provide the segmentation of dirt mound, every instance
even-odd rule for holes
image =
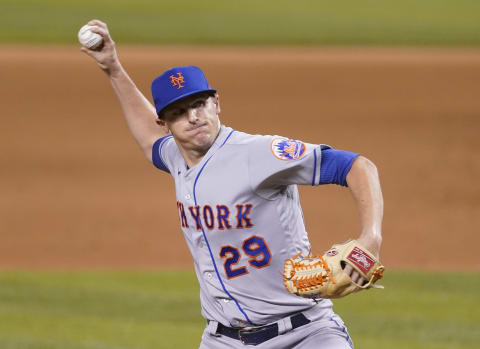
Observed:
[[[149,82],[165,69],[175,65],[196,64],[205,70],[213,86],[219,89],[222,106],[222,122],[234,128],[252,133],[277,134],[314,143],[325,143],[341,149],[356,151],[372,159],[380,170],[385,200],[383,263],[392,268],[455,268],[480,269],[476,248],[479,238],[475,232],[480,225],[480,187],[477,182],[480,171],[480,98],[480,50],[328,48],[227,48],[171,47],[156,48],[120,47],[120,54],[125,66],[144,93],[150,98]],[[191,259],[180,231],[171,179],[145,161],[124,124],[120,108],[106,78],[89,58],[74,48],[11,47],[0,48],[0,93],[2,101],[0,195],[0,267],[5,268],[146,268],[191,266]],[[358,230],[357,216],[348,190],[333,185],[317,188],[302,188],[302,200],[307,226],[315,252],[321,252],[334,243],[355,235]]]

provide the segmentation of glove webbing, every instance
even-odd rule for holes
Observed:
[[[286,262],[292,264],[292,269],[295,272],[286,280],[290,280],[296,276],[296,278],[293,280],[295,287],[299,290],[311,290],[314,288],[322,285],[326,282],[331,281],[333,285],[336,281],[334,280],[330,269],[328,265],[322,256],[309,256],[302,260],[294,261],[300,256],[301,252],[294,257]],[[319,269],[324,271],[324,274],[320,273],[312,274],[306,276],[300,275],[297,276],[295,271],[303,271],[301,270],[309,271],[307,270]],[[315,258],[319,258],[314,263],[310,263],[310,261]]]

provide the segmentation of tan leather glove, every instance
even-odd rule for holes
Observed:
[[[350,240],[345,243],[333,245],[323,256],[307,256],[305,257],[298,255],[285,261],[283,279],[284,277],[284,284],[288,292],[307,298],[339,298],[364,289],[373,288],[383,288],[383,286],[375,285],[376,281],[382,278],[385,267],[367,250],[363,247],[355,240]],[[367,281],[363,286],[353,282],[349,276],[343,270],[346,264],[349,264]]]

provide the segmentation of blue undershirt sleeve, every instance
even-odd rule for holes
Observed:
[[[360,154],[350,152],[341,150],[331,149],[322,150],[321,156],[320,179],[320,185],[325,184],[335,184],[347,187],[346,177],[349,172],[354,161]]]
[[[172,137],[171,135],[167,135],[167,136],[161,138],[157,140],[154,144],[152,148],[152,163],[159,169],[164,171],[168,173],[170,173],[169,169],[168,168],[162,160],[161,155],[160,157],[161,151],[161,149],[165,143],[166,140]]]

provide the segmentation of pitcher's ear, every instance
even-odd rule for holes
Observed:
[[[215,93],[214,98],[214,102],[216,105],[217,113],[218,115],[221,111],[219,99],[219,97],[218,93]]]
[[[156,120],[155,120],[157,124],[163,127],[167,127],[165,120],[161,119],[158,117],[157,116]]]

